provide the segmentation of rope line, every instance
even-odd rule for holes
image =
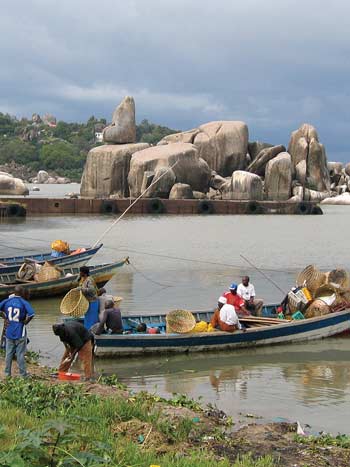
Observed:
[[[172,165],[160,176],[154,180],[152,182],[125,210],[112,224],[108,227],[98,239],[92,247],[96,247],[102,240],[109,231],[119,222],[120,222],[125,215],[144,195],[148,190],[164,176],[174,167],[176,166],[179,161],[177,161]]]

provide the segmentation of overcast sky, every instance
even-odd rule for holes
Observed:
[[[249,126],[250,140],[261,140],[276,144],[288,144],[290,132],[306,121],[316,126],[320,139],[326,146],[329,160],[350,161],[349,127],[350,123],[350,0],[252,0],[217,0],[207,3],[197,0],[12,0],[1,10],[0,21],[1,40],[0,95],[0,110],[19,117],[52,112],[58,119],[69,121],[85,121],[91,116],[110,118],[115,107],[125,95],[134,95],[138,122],[145,118],[153,122],[179,129],[189,129],[211,120],[244,120]]]

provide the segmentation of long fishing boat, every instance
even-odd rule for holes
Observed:
[[[54,265],[59,266],[74,265],[78,267],[85,265],[101,248],[104,244],[100,244],[95,247],[88,247],[73,251],[71,254],[55,258],[51,256],[51,253],[44,253],[11,257],[6,257],[0,258],[0,275],[7,274],[16,274],[19,270],[22,264],[27,261],[42,264],[47,261]]]
[[[244,331],[238,331],[231,333],[219,331],[199,333],[173,334],[165,334],[166,322],[166,314],[132,315],[123,317],[123,327],[131,334],[103,334],[95,337],[95,354],[99,357],[116,357],[166,353],[176,353],[199,352],[214,350],[228,350],[248,347],[267,346],[282,344],[288,344],[324,338],[344,333],[350,331],[350,309],[345,310],[314,318],[292,321],[272,319],[268,316],[274,314],[277,305],[267,305],[262,312],[267,317],[243,319],[239,320],[248,328]],[[156,327],[160,328],[160,334],[137,333],[135,329],[136,325],[143,322],[150,327]],[[193,313],[197,321],[209,321],[214,311],[201,311]]]
[[[4,284],[5,283],[0,284],[0,299],[6,298],[12,293],[17,285],[21,285],[25,289],[29,291],[31,298],[39,298],[63,295],[70,290],[78,286],[79,276],[79,267],[66,267],[63,271],[64,276],[57,279],[43,282],[37,282],[33,281],[27,282],[19,282]],[[118,268],[129,262],[127,257],[124,259],[114,263],[92,266],[90,266],[90,275],[95,281],[98,287],[102,287],[117,273]],[[2,276],[0,276],[0,281],[1,283]]]

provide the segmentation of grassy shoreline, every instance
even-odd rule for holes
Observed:
[[[200,404],[179,394],[168,400],[147,392],[133,393],[119,383],[115,377],[102,378],[99,383],[63,383],[51,378],[49,369],[35,365],[29,365],[29,370],[33,377],[26,380],[15,378],[0,381],[0,467],[52,467],[56,466],[69,467],[77,466],[92,467],[116,466],[121,467],[147,467],[154,465],[165,467],[207,467],[211,466],[260,467],[294,466],[307,467],[327,465],[348,466],[350,458],[349,439],[343,438],[336,442],[330,437],[321,441],[297,438],[294,424],[278,424],[258,425],[254,423],[232,432],[232,420],[213,407],[201,407]],[[0,357],[0,371],[3,375],[3,357]]]

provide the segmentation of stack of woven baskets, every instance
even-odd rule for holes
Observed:
[[[349,273],[343,269],[335,269],[328,272],[323,272],[319,270],[313,265],[309,265],[301,272],[298,274],[296,282],[298,287],[306,287],[311,294],[313,300],[308,305],[304,311],[304,315],[308,318],[328,314],[331,310],[331,305],[338,305],[345,302],[350,302],[350,280]]]
[[[45,282],[53,280],[55,280],[61,277],[61,270],[47,262],[46,261],[40,270],[35,276],[36,281],[39,282]]]

